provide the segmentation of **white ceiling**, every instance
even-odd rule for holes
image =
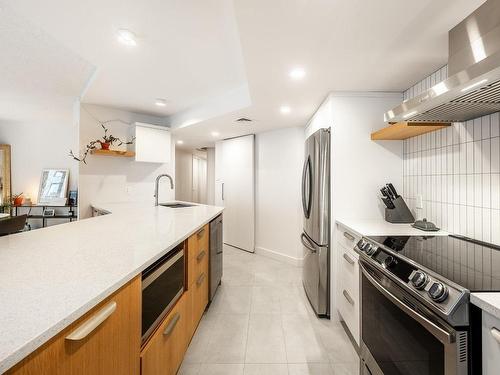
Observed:
[[[250,0],[154,0],[142,1],[126,0],[88,1],[60,0],[17,0],[8,4],[17,12],[37,25],[65,47],[97,67],[97,72],[83,98],[84,102],[106,105],[156,115],[168,116],[176,137],[183,140],[187,148],[211,145],[215,139],[289,126],[303,126],[330,90],[368,90],[401,91],[447,62],[447,32],[485,0],[377,0]],[[119,28],[130,29],[139,36],[138,47],[128,48],[116,43],[115,34]],[[302,66],[307,72],[305,79],[299,82],[290,81],[288,71],[295,66]],[[235,119],[244,116],[255,120],[251,125],[243,126],[234,123]],[[165,108],[154,107],[154,98],[166,98],[169,102]],[[282,104],[291,106],[291,113],[285,116],[278,111]],[[213,130],[221,134],[217,137],[210,136]]]
[[[0,121],[19,122],[24,122],[36,119],[42,116],[46,119],[56,117],[60,114],[53,109],[69,105],[69,113],[74,100],[79,95],[94,71],[94,67],[71,50],[64,46],[28,20],[17,14],[7,7],[3,6],[0,10]]]

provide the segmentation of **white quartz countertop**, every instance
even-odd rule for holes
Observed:
[[[500,319],[500,293],[496,292],[479,292],[475,293],[471,293],[471,301],[472,303],[491,315],[495,316],[496,318]]]
[[[97,204],[93,206],[111,214],[45,228],[4,237],[0,237],[0,373],[4,372],[32,352],[140,273],[147,267],[222,212],[223,208],[214,206],[198,205],[186,208],[172,208],[148,206],[144,204],[122,203]]]
[[[381,218],[379,219],[347,219],[341,218],[336,220],[336,222],[350,229],[360,235],[365,236],[390,235],[398,236],[423,235],[431,236],[444,235],[448,235],[449,233],[441,230],[436,232],[427,232],[414,228],[409,224],[393,224],[388,222]]]

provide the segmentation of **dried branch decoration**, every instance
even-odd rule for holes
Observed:
[[[111,134],[108,134],[109,129],[104,125],[110,122],[116,121],[125,122],[120,120],[110,120],[102,122],[94,118],[101,126],[103,128],[104,132],[102,139],[94,140],[90,142],[85,146],[85,150],[82,156],[76,156],[71,149],[68,155],[78,162],[82,162],[87,165],[86,159],[90,151],[97,149],[97,144],[100,144],[101,149],[103,144],[107,144],[111,145],[116,144],[117,146],[133,144],[135,137],[131,137],[133,138],[129,141],[125,142],[120,139],[121,138],[116,137]]]

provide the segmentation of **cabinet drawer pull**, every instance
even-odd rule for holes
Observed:
[[[205,273],[201,273],[196,282],[197,285],[200,286],[204,280],[205,278]]]
[[[172,333],[180,318],[180,313],[177,312],[168,324],[163,333],[164,336],[168,336]]]
[[[203,259],[206,254],[205,250],[202,250],[198,255],[196,258],[199,263],[202,259]]]
[[[499,331],[496,327],[492,327],[491,332],[492,335],[495,340],[500,344],[500,329]]]
[[[348,255],[345,253],[344,252],[343,257],[349,264],[354,265],[355,261]]]
[[[197,236],[198,238],[202,237],[205,231],[205,228],[202,228],[201,230],[197,232]]]
[[[352,305],[354,305],[354,300],[352,298],[346,290],[343,290],[343,294],[347,301]]]
[[[355,237],[349,233],[345,231],[343,233],[344,237],[351,241],[354,241]]]
[[[101,324],[116,310],[117,304],[113,301],[100,310],[93,316],[69,334],[65,339],[72,341],[78,341],[83,339],[87,336],[93,331]]]

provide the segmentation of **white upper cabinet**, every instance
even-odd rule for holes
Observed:
[[[139,162],[164,163],[170,162],[171,158],[171,134],[170,129],[165,127],[135,122],[133,131],[136,138],[132,147],[136,154],[134,159]]]

